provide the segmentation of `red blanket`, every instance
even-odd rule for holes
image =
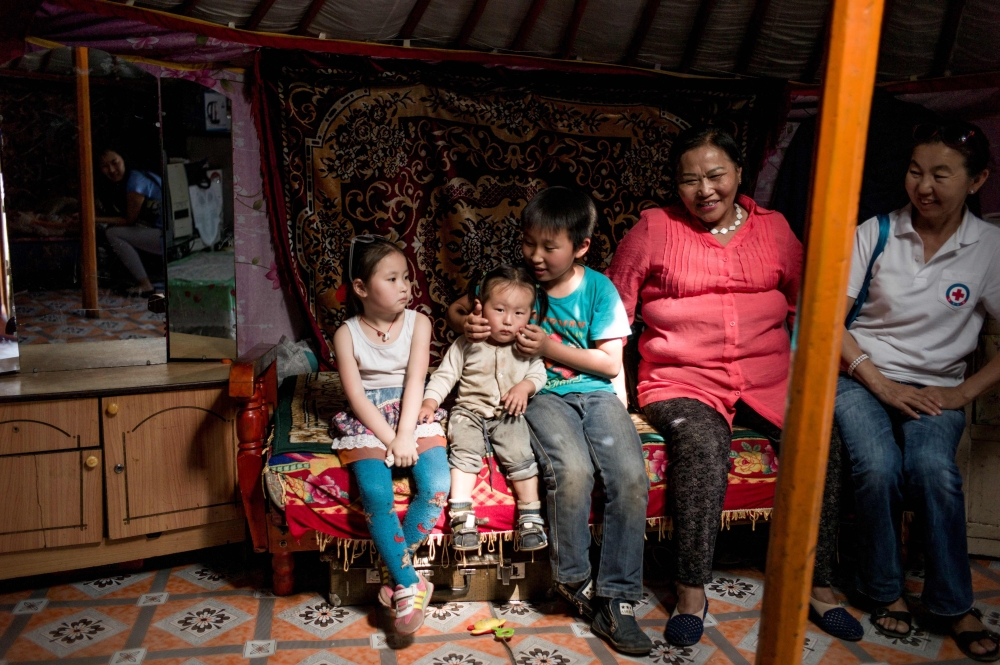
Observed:
[[[289,453],[270,457],[267,479],[272,498],[283,498],[286,519],[292,536],[297,539],[310,530],[343,539],[365,539],[369,536],[355,480],[335,454]],[[729,486],[724,506],[723,525],[738,519],[768,518],[772,506],[778,462],[767,438],[749,430],[737,429],[734,433],[730,455]],[[477,517],[489,519],[489,523],[479,528],[481,532],[502,532],[512,530],[515,520],[515,504],[510,487],[495,461],[491,459],[481,472],[473,494]],[[639,418],[634,417],[643,439],[643,451],[650,488],[647,518],[650,527],[669,527],[667,480],[668,463],[666,446],[661,437]],[[397,511],[402,519],[411,495],[410,477],[402,471],[393,478]],[[594,494],[591,524],[600,524],[602,501],[600,488]],[[433,533],[449,533],[443,514]]]

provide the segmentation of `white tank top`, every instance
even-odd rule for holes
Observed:
[[[401,333],[391,344],[378,345],[367,338],[361,328],[362,324],[359,317],[355,316],[345,321],[351,333],[355,360],[358,366],[363,387],[366,391],[387,388],[400,388],[404,387],[406,367],[408,363],[416,313],[408,308],[404,313]]]

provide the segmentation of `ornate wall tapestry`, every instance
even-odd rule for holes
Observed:
[[[673,136],[690,124],[713,121],[734,133],[748,158],[743,187],[750,192],[769,139],[784,118],[783,83],[776,81],[709,81],[625,73],[618,75],[516,70],[465,63],[430,63],[263,49],[255,60],[254,106],[266,165],[265,180],[275,240],[289,279],[296,287],[326,359],[331,361],[332,335],[344,318],[342,277],[352,236],[370,231],[392,238],[406,253],[414,279],[413,306],[433,320],[432,365],[455,337],[443,322],[446,308],[480,272],[502,262],[520,262],[520,211],[540,189],[557,184],[587,191],[599,209],[599,224],[586,262],[598,271],[607,267],[617,243],[645,208],[666,204],[674,194],[666,163]]]

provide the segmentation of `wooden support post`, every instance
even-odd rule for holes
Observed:
[[[83,308],[87,317],[99,318],[98,299],[94,183],[89,86],[89,71],[88,50],[84,47],[74,47],[78,131],[81,244],[81,254],[82,276],[81,281]]]
[[[756,658],[757,665],[798,665],[801,661],[833,414],[848,281],[877,59],[884,0],[834,0],[826,73],[823,83],[818,142],[813,179],[804,277],[798,313],[797,351],[794,357],[782,446],[782,457],[770,534],[760,636]]]

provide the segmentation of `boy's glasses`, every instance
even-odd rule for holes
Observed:
[[[362,235],[357,235],[352,238],[349,253],[349,263],[348,282],[352,282],[354,278],[353,263],[355,243],[370,244],[377,242],[389,242],[389,240],[383,236],[374,234],[360,234]]]
[[[933,123],[925,123],[915,126],[913,133],[913,139],[919,142],[928,141],[934,138],[939,138],[944,144],[959,145],[964,144],[977,133],[974,129],[969,129],[960,125],[950,124],[941,125]]]

